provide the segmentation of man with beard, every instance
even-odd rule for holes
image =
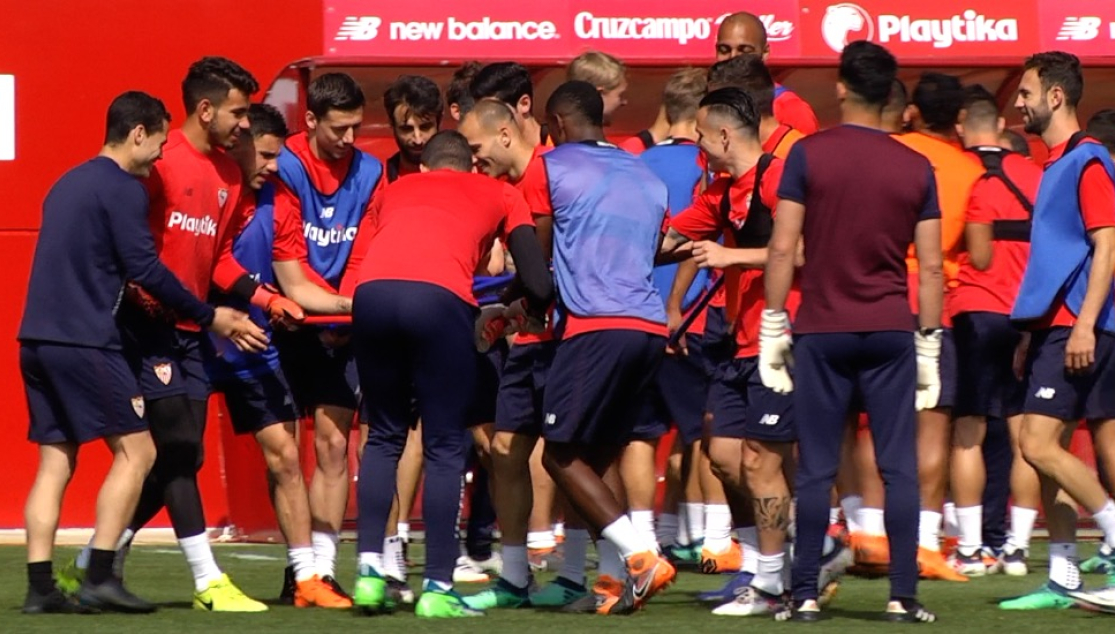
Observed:
[[[383,100],[388,120],[399,151],[386,160],[387,182],[393,182],[401,176],[418,172],[421,154],[427,142],[439,130],[444,108],[444,104],[438,86],[426,76],[404,75],[394,81],[384,93]]]

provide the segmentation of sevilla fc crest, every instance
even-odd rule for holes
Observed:
[[[167,363],[163,363],[161,364],[156,364],[153,369],[156,376],[164,385],[169,385],[172,378],[172,373],[173,373],[171,364]]]
[[[134,411],[138,417],[143,418],[145,411],[145,402],[143,396],[136,396],[131,399],[131,404]]]
[[[227,200],[228,196],[228,189],[220,188],[217,193],[219,207],[223,209]]]

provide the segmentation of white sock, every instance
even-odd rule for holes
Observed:
[[[645,543],[642,536],[628,517],[623,515],[601,530],[601,537],[616,545],[619,551],[620,556],[624,559],[636,553],[653,550],[653,546]]]
[[[382,563],[384,576],[388,577],[401,581],[406,581],[406,567],[404,551],[404,543],[401,537],[397,535],[385,538]]]
[[[936,511],[922,510],[919,516],[919,546],[935,552],[940,552],[940,530],[942,514]]]
[[[753,579],[751,585],[769,594],[781,595],[784,589],[783,582],[784,552],[773,555],[757,555],[757,570]]]
[[[313,531],[311,536],[317,574],[322,577],[331,576],[335,576],[335,565],[337,554],[337,547],[339,540],[339,534],[331,532]]]
[[[864,533],[869,536],[886,536],[885,517],[883,509],[863,507],[859,511],[859,522]]]
[[[365,574],[365,569],[369,572],[374,572],[380,576],[384,576],[384,567],[383,554],[374,552],[362,552],[358,554],[358,565],[361,570],[360,574]]]
[[[760,554],[758,543],[758,531],[756,526],[737,528],[735,532],[742,550],[742,566],[741,571],[753,574],[757,573],[758,565],[758,561]]]
[[[565,530],[565,526],[563,521],[557,521],[552,524],[552,528],[555,538],[555,539],[564,538],[566,534]]]
[[[829,523],[830,525],[839,523],[841,513],[841,509],[838,505],[837,507],[830,507],[830,514]]]
[[[402,538],[404,542],[410,542],[409,533],[410,525],[409,521],[399,521],[396,526],[397,530],[397,535]]]
[[[568,529],[566,533],[564,545],[564,559],[558,576],[581,585],[585,586],[585,571],[587,559],[587,551],[590,538],[588,529]]]
[[[662,514],[657,518],[656,529],[656,539],[660,548],[666,548],[676,544],[680,529],[679,516],[676,514]]]
[[[731,538],[732,520],[730,508],[727,504],[704,505],[705,517],[705,527],[704,548],[715,554],[724,553],[731,545]]]
[[[684,541],[679,537],[679,545],[690,545],[694,543],[698,543],[705,539],[706,530],[705,515],[705,504],[702,502],[693,503],[687,502],[681,505],[684,510],[684,519],[685,527],[688,532],[688,538]]]
[[[554,534],[552,530],[545,530],[543,531],[532,531],[528,532],[527,541],[527,545],[529,549],[551,549],[555,548],[557,544]]]
[[[1049,547],[1050,561],[1050,580],[1069,590],[1074,590],[1082,587],[1077,557],[1077,548],[1075,543],[1051,543]]]
[[[943,532],[946,537],[959,537],[961,528],[960,528],[956,505],[950,501],[944,504],[943,509]]]
[[[1098,511],[1093,514],[1093,518],[1098,526],[1104,533],[1104,543],[1109,547],[1115,548],[1115,502],[1108,498],[1103,507]]]
[[[601,539],[596,541],[596,546],[599,559],[598,572],[601,575],[607,575],[621,582],[626,581],[626,565],[617,546],[608,539]]]
[[[501,548],[502,564],[501,577],[516,588],[526,588],[529,584],[529,565],[526,545],[510,545],[504,544]]]
[[[642,540],[646,543],[653,543],[657,548],[658,542],[655,530],[654,513],[652,510],[634,510],[629,513],[630,518],[635,528],[639,533]]]
[[[209,542],[208,534],[202,533],[198,535],[177,540],[194,577],[196,590],[200,592],[206,590],[209,586],[210,582],[219,580],[223,574],[216,563]]]
[[[92,547],[92,540],[81,549],[75,559],[75,564],[78,569],[85,570],[88,568]],[[120,551],[130,543],[135,533],[131,528],[125,528],[115,547],[118,559],[123,555]]]
[[[982,505],[967,507],[959,507],[955,509],[956,516],[959,529],[959,548],[965,554],[969,555],[981,548],[982,544]]]
[[[1029,547],[1035,521],[1039,510],[1016,506],[1010,506],[1011,521],[1007,541],[1008,549],[1027,551]]]
[[[850,533],[858,533],[862,531],[862,527],[859,521],[859,512],[862,506],[863,498],[858,495],[849,495],[840,500],[841,508]]]
[[[312,578],[316,574],[315,559],[313,548],[309,546],[304,547],[288,548],[288,562],[293,568],[295,580],[299,582]]]

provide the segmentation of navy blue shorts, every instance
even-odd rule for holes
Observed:
[[[210,390],[208,377],[204,369],[203,356],[203,347],[207,345],[205,333],[180,330],[169,324],[154,321],[126,302],[120,309],[120,320],[124,355],[137,379],[144,397],[149,401],[183,395],[194,401],[207,401]]]
[[[1008,418],[1021,412],[1024,392],[1021,381],[1015,376],[1013,368],[1014,356],[1022,334],[1012,326],[1009,315],[987,312],[965,312],[957,315],[953,320],[953,333],[957,362],[957,391],[952,413],[954,417],[977,416],[996,418]]]
[[[770,442],[795,442],[797,438],[793,417],[793,396],[777,394],[763,385],[759,376],[757,356],[732,360],[719,366],[709,391],[713,417],[709,432],[710,437],[741,438]]]
[[[731,331],[724,307],[715,307],[709,306],[707,310],[705,332],[702,338],[702,347],[705,371],[710,380],[713,376],[721,363],[730,362],[735,356],[736,348],[735,335]]]
[[[280,363],[290,386],[296,406],[304,414],[310,414],[319,406],[334,406],[354,410],[358,407],[359,381],[351,344],[336,348],[328,348],[320,339],[321,329],[305,327],[293,332],[276,330],[272,338],[279,352]]]
[[[145,402],[134,375],[122,354],[118,351],[24,341],[20,348],[20,365],[30,416],[28,439],[36,444],[79,443],[146,430],[148,426],[144,418]]]
[[[471,419],[472,424],[481,424],[492,423],[496,418],[496,411],[499,388],[503,371],[503,367],[508,353],[508,345],[505,339],[500,339],[485,354],[477,353],[477,377],[475,397]]]
[[[958,362],[953,330],[947,327],[943,332],[939,367],[941,387],[937,408],[953,408],[956,403],[958,387]]]
[[[512,345],[507,355],[498,389],[495,414],[495,430],[534,436],[542,436],[542,411],[543,395],[558,341]]]
[[[557,347],[543,399],[543,438],[548,442],[588,445],[621,445],[630,440],[635,420],[645,403],[659,367],[665,354],[666,337],[630,330],[601,330],[582,334],[561,341]]]
[[[271,425],[296,421],[299,417],[289,387],[281,368],[275,368],[273,372],[250,378],[235,377],[213,382],[214,391],[223,393],[233,429],[236,434],[253,434]]]
[[[1068,374],[1064,367],[1065,349],[1071,331],[1070,327],[1055,327],[1033,332],[1026,362],[1027,388],[1023,412],[1048,416],[1066,421],[1115,419],[1115,335],[1103,332],[1096,333],[1095,362],[1091,371],[1084,374]]]
[[[676,425],[683,444],[689,445],[701,439],[703,427],[703,415],[709,387],[709,381],[706,375],[701,336],[686,334],[688,355],[665,355],[656,377],[648,400],[636,422],[631,438],[635,440],[655,440],[665,434],[671,424]]]

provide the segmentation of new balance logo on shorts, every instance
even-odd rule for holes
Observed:
[[[1040,387],[1037,391],[1034,396],[1037,398],[1045,400],[1051,400],[1055,397],[1056,391],[1054,388],[1048,387]]]
[[[778,424],[780,417],[779,415],[769,414],[765,414],[759,421],[760,425],[774,426]]]
[[[556,422],[556,415],[553,413],[548,413],[545,417],[544,421],[545,425],[550,426],[554,425]]]

